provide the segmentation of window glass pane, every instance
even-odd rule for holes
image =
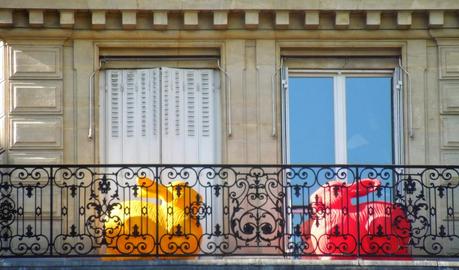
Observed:
[[[326,163],[333,164],[335,155],[334,146],[334,125],[333,102],[333,78],[329,77],[316,77],[312,78],[306,77],[291,77],[289,80],[288,113],[289,117],[289,155],[290,163],[294,164],[305,163]]]
[[[298,78],[294,77],[289,80],[288,112],[289,114],[288,134],[289,146],[289,160],[291,164],[334,164],[335,155],[334,144],[333,82],[333,78],[329,77],[304,77]],[[309,172],[306,178],[296,177],[289,182],[294,185],[302,185],[301,192],[293,192],[292,201],[293,205],[305,206],[309,204],[309,196],[319,187],[317,183],[321,179],[315,179],[316,173]]]
[[[316,163],[335,164],[334,117],[333,77],[289,77],[288,105],[288,131],[289,153],[289,162],[292,164],[307,164]],[[302,226],[308,226],[309,222],[308,208],[310,196],[319,188],[318,182],[324,183],[323,177],[317,176],[320,168],[309,168],[305,170],[306,174],[299,175],[289,180],[291,187],[288,191],[291,195],[292,217],[291,232],[298,232]],[[300,247],[304,246],[303,240],[300,236],[296,235],[290,241],[294,243]],[[292,168],[298,173],[302,168]]]
[[[346,78],[347,144],[348,164],[393,164],[392,112],[391,77],[349,77]]]

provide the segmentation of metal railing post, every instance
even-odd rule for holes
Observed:
[[[159,207],[155,207],[156,209],[155,217],[156,221],[155,226],[155,239],[156,253],[156,257],[159,258],[160,241],[159,238],[159,224],[158,220],[159,216]],[[158,183],[160,178],[158,174],[159,174],[159,170],[158,165],[155,165],[155,178],[154,176],[155,181],[154,186],[155,184],[156,193],[155,191],[156,202],[157,206],[159,203],[159,196],[158,192],[159,188],[159,183]]]
[[[53,167],[50,167],[49,173],[50,173],[49,177],[50,197],[50,240],[49,246],[50,250],[50,254],[52,257],[53,253],[54,244],[53,233],[53,207],[54,207],[53,203],[54,199],[53,184],[54,178],[53,171]]]
[[[360,231],[361,227],[360,222],[360,194],[359,190],[360,182],[359,169],[360,168],[356,167],[356,180],[355,178],[356,183],[357,197],[356,195],[357,217],[357,258],[360,258],[361,254],[361,240]]]

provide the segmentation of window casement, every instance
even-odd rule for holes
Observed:
[[[380,69],[371,68],[365,69],[365,61],[348,59],[340,61],[351,68],[341,68],[333,63],[333,58],[317,61],[328,64],[327,68],[321,69],[309,68],[315,61],[300,59],[286,61],[281,73],[283,131],[282,135],[283,159],[286,164],[317,164],[329,165],[328,169],[338,171],[346,165],[369,165],[381,166],[402,163],[403,121],[401,78],[401,73],[397,65],[397,60],[382,59]],[[320,174],[321,167],[312,165],[311,172],[307,176],[295,177],[289,180],[289,185],[301,187],[301,194],[292,189],[287,190],[286,204],[291,211],[288,222],[288,231],[293,234],[312,219],[307,207],[313,202],[310,196],[329,181],[340,180],[350,183],[354,182],[355,170],[351,169],[339,179],[333,179],[333,175],[325,176]],[[381,179],[382,185],[392,185],[393,177]],[[293,240],[301,247],[302,238],[294,236]],[[393,197],[389,194],[383,200],[392,201]],[[307,63],[307,68],[301,68],[301,63]]]
[[[287,163],[299,164],[303,163],[318,164],[394,164],[400,162],[400,107],[400,97],[397,89],[394,90],[394,70],[299,70],[289,69],[288,74],[288,87],[284,93],[285,109],[284,125],[286,148],[285,158]]]
[[[145,177],[152,179],[159,176],[157,184],[168,185],[174,182],[186,182],[189,187],[185,189],[183,200],[195,200],[220,210],[222,206],[221,197],[215,197],[213,189],[205,184],[209,182],[216,183],[219,179],[209,177],[199,172],[199,165],[193,168],[195,173],[189,172],[185,164],[218,164],[221,158],[220,119],[220,70],[203,61],[196,60],[195,67],[189,59],[182,60],[186,67],[174,63],[172,58],[144,61],[140,58],[106,63],[99,76],[99,116],[100,162],[107,164],[130,164],[149,168],[141,171]],[[204,231],[211,231],[214,223],[223,224],[224,215],[217,212],[206,218],[211,222],[200,222]],[[117,186],[132,186],[137,184],[140,174],[132,177],[120,173],[117,177]],[[153,202],[160,204],[167,203],[158,197],[139,197],[134,192],[128,201]],[[155,167],[159,170],[155,176],[148,164],[162,164],[166,166]],[[200,196],[190,198],[191,188]],[[190,232],[184,224],[182,230],[185,234]],[[172,228],[168,233],[175,232],[176,228]],[[202,239],[204,247],[207,239]]]
[[[375,56],[370,56],[368,51],[352,51],[353,56],[349,56],[349,51],[337,49],[333,56],[320,54],[314,55],[305,51],[305,55],[298,54],[303,51],[288,49],[283,50],[281,75],[282,101],[282,146],[283,162],[289,164],[399,164],[403,163],[403,108],[402,73],[399,67],[399,52],[388,50],[381,51]]]

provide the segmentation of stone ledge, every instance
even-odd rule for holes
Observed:
[[[211,266],[214,269],[233,269],[241,270],[264,269],[325,269],[329,270],[336,269],[372,269],[377,270],[394,269],[394,265],[399,269],[409,270],[412,269],[449,269],[459,267],[459,260],[438,259],[436,260],[431,259],[407,261],[399,260],[365,260],[361,259],[355,260],[321,260],[316,258],[312,259],[256,258],[250,257],[234,257],[222,259],[204,258],[194,260],[132,260],[110,261],[98,258],[63,258],[22,258],[0,259],[0,268],[4,267],[10,269],[102,269],[151,269],[154,267],[160,267],[160,269],[200,269]]]

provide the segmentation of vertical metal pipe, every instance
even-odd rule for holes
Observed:
[[[89,84],[89,105],[88,103],[89,111],[88,138],[90,140],[94,139],[93,138],[93,124],[94,126],[93,119],[93,113],[94,93],[94,81],[95,75],[97,71],[95,71],[90,75]]]
[[[408,103],[409,109],[408,107],[409,113],[408,118],[409,132],[409,136],[410,138],[414,138],[413,119],[413,113],[412,94],[412,86],[410,73],[402,66],[401,57],[399,60],[399,66],[401,70],[405,73],[408,81]]]
[[[282,61],[281,63],[281,67],[275,71],[271,78],[272,88],[272,112],[272,136],[275,137],[277,133],[276,122],[276,87],[276,81],[277,76],[282,68]]]
[[[222,72],[224,73],[226,79],[225,80],[225,86],[227,81],[227,83],[228,87],[226,88],[227,98],[226,104],[227,114],[227,132],[228,136],[232,136],[232,124],[231,105],[231,80],[227,72],[221,67],[220,62],[221,61],[217,60],[218,69]]]
[[[94,91],[95,85],[94,87],[95,76],[97,72],[101,69],[103,62],[99,60],[99,65],[97,69],[91,73],[89,80],[89,103],[88,108],[89,106],[89,111],[88,138],[90,141],[93,140],[94,134]]]

